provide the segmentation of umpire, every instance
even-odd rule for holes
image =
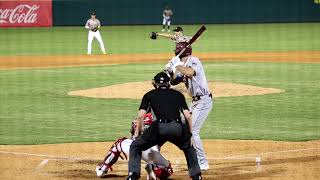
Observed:
[[[190,177],[194,180],[198,180],[202,179],[200,170],[197,159],[196,151],[192,145],[190,140],[191,136],[191,126],[192,122],[191,117],[184,95],[177,91],[170,88],[170,84],[169,83],[170,79],[166,73],[160,72],[154,77],[153,84],[155,88],[144,95],[138,113],[138,121],[136,130],[134,134],[135,141],[131,144],[130,151],[130,155],[128,164],[129,170],[129,174],[126,180],[134,180],[139,179],[141,168],[141,155],[143,151],[157,144],[161,146],[168,141],[174,144],[184,152],[188,167]],[[141,132],[143,117],[150,108],[156,118],[156,119],[149,128],[145,130],[143,134],[139,136]],[[188,124],[182,123],[180,116],[181,111],[183,113]]]

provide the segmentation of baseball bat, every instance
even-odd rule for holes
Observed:
[[[177,57],[181,57],[180,56],[186,49],[186,48],[191,46],[201,35],[206,29],[205,25],[204,27],[203,25],[194,35],[187,44],[179,53],[177,56]]]

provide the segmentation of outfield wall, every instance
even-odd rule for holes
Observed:
[[[173,24],[214,23],[251,23],[274,22],[320,22],[320,5],[317,0],[196,0],[110,0],[74,0],[70,1],[53,1],[53,18],[54,25],[83,25],[89,16],[90,11],[96,11],[98,18],[102,19],[102,24],[116,25],[123,24],[161,24],[162,20],[162,13],[163,9],[167,4],[172,8],[174,15],[172,19]]]

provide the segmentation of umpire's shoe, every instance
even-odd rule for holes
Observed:
[[[200,172],[199,174],[197,174],[193,176],[192,175],[192,180],[202,180],[202,177]]]
[[[140,177],[140,175],[135,172],[129,172],[129,176],[125,179],[128,180],[138,180]]]

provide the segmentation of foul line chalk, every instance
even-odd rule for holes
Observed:
[[[293,152],[298,152],[314,150],[320,150],[320,148],[308,148],[306,149],[295,149],[289,150],[277,151],[273,151],[265,152],[254,154],[249,154],[242,156],[233,156],[218,158],[213,158],[211,159],[216,160],[233,159],[245,159],[250,158],[248,159],[254,158],[255,160],[257,156],[268,155],[273,154],[277,154]]]
[[[308,151],[313,150],[320,150],[320,148],[309,148],[305,149],[296,149],[280,151],[275,151],[263,152],[255,154],[248,154],[240,156],[232,156],[213,158],[209,158],[207,159],[214,160],[221,160],[236,159],[234,160],[241,159],[254,159],[258,156],[272,154],[276,154],[292,152]],[[74,157],[70,157],[56,156],[41,154],[28,153],[14,152],[4,151],[0,151],[0,153],[7,154],[18,155],[31,156],[44,157],[52,159],[61,160],[102,160],[100,159],[80,158]],[[183,159],[185,158],[176,158],[174,159],[179,160]]]
[[[48,165],[49,159],[46,159],[44,160],[39,164],[36,166],[35,171],[42,169],[47,163]]]
[[[67,160],[91,160],[93,159],[84,158],[70,157],[56,156],[41,154],[28,153],[14,152],[4,151],[0,151],[0,153],[7,154],[17,155],[32,156],[43,157],[52,159]]]

